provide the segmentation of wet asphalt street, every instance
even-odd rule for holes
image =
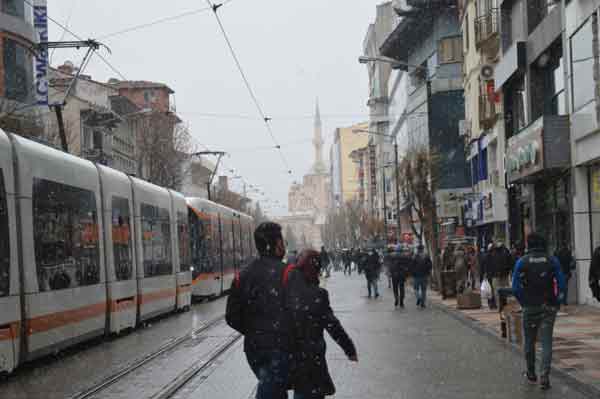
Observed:
[[[335,272],[323,285],[329,290],[332,304],[342,322],[357,345],[359,356],[359,364],[348,362],[343,353],[332,341],[328,340],[328,359],[331,373],[338,390],[335,398],[403,399],[456,398],[464,399],[501,398],[588,398],[557,377],[552,378],[553,390],[541,392],[538,387],[524,384],[521,374],[523,367],[522,359],[497,340],[481,334],[436,308],[416,309],[414,298],[409,295],[406,310],[394,309],[392,295],[385,282],[381,282],[382,297],[376,300],[367,299],[363,276],[348,277]],[[155,349],[170,338],[183,335],[205,321],[223,312],[225,301],[221,299],[211,303],[196,305],[191,312],[155,322],[151,327],[112,341],[95,345],[21,371],[0,385],[0,398],[66,398],[131,360]],[[246,399],[252,397],[256,382],[245,361],[240,340],[212,364],[197,375],[182,389],[172,398]],[[190,363],[179,348],[176,356],[159,361],[168,366],[154,366],[136,371],[136,383],[126,391],[113,389],[96,397],[111,398],[115,397],[149,398],[157,391],[151,386],[168,379],[169,369]],[[198,348],[190,347],[189,356],[205,352],[207,348],[231,332],[220,324],[198,341]]]

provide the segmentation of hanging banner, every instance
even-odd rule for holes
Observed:
[[[35,65],[35,77],[36,75],[35,89],[36,103],[39,105],[48,105],[48,68],[49,64],[48,59],[48,50],[47,46],[40,46],[36,54]],[[47,0],[35,0],[33,10],[34,26],[37,44],[48,42],[48,25]]]

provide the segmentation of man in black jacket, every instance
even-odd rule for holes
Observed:
[[[546,389],[550,388],[549,374],[551,370],[553,331],[556,317],[565,288],[565,280],[558,259],[547,255],[545,238],[535,233],[531,233],[527,238],[528,250],[526,255],[519,259],[514,270],[512,284],[513,293],[523,308],[524,351],[527,365],[526,379],[531,383],[537,383],[536,362],[536,341],[539,335],[542,346],[542,365],[541,388]]]
[[[226,321],[230,326],[244,335],[244,348],[249,365],[259,381],[256,395],[256,399],[278,399],[287,398],[287,390],[291,351],[291,323],[289,314],[286,309],[283,281],[285,266],[282,260],[285,253],[285,248],[280,225],[268,221],[258,226],[254,234],[256,247],[260,257],[243,270],[233,281],[227,304]]]
[[[407,247],[398,246],[393,254],[389,255],[389,270],[392,281],[392,285],[395,301],[394,306],[404,308],[405,290],[405,284],[406,278],[411,270],[413,269],[413,259],[410,253],[410,249]]]
[[[428,280],[432,270],[432,262],[429,256],[424,251],[424,246],[419,244],[417,254],[414,259],[414,268],[412,272],[414,281],[414,289],[417,300],[417,307],[426,308],[426,297]]]
[[[368,297],[371,298],[373,292],[375,298],[379,297],[378,285],[378,281],[381,268],[381,264],[379,255],[375,249],[371,248],[369,253],[366,257],[365,262],[365,275],[367,282],[368,293]]]

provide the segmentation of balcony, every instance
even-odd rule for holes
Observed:
[[[486,13],[476,18],[475,23],[475,32],[476,36],[475,39],[476,47],[483,52],[492,57],[496,55],[500,46],[500,34],[499,30],[500,26],[500,10],[496,8],[492,8]]]
[[[481,94],[479,98],[479,118],[480,126],[485,129],[492,128],[496,121],[498,113],[498,108],[494,101],[494,99],[489,97],[487,94]]]

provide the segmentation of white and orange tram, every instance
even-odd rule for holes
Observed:
[[[235,273],[255,255],[253,240],[253,220],[250,216],[201,198],[187,198],[187,204],[190,210],[189,217],[189,224],[191,235],[192,279],[192,296],[197,297],[210,297],[222,294],[231,286]]]
[[[202,199],[186,199],[180,194],[21,137],[0,131],[0,372],[10,372],[21,363],[52,353],[91,338],[133,328],[149,318],[177,310],[189,309],[192,297],[220,295],[229,287],[234,271],[244,265],[254,253],[251,243],[253,224],[251,217]]]

